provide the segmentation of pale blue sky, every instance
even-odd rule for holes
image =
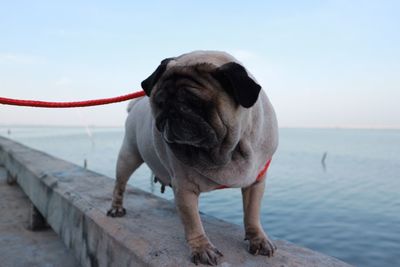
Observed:
[[[198,49],[223,50],[231,53],[243,62],[259,81],[269,96],[276,110],[280,125],[288,127],[371,127],[400,128],[400,1],[206,1],[195,1],[64,1],[0,1],[0,96],[18,98],[66,101],[115,96],[139,90],[141,81],[151,73],[162,59]],[[125,119],[126,102],[121,104],[72,110],[55,110],[0,106],[0,124],[28,124],[121,126]]]

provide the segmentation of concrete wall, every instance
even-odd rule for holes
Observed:
[[[42,227],[33,229],[30,222],[32,207],[30,200],[17,184],[11,184],[7,183],[7,173],[4,167],[0,166],[0,209],[1,213],[0,218],[0,267],[78,267],[79,265],[73,254],[72,250],[67,249],[56,233],[51,229]]]
[[[84,266],[194,266],[189,259],[189,250],[185,243],[183,231],[173,203],[157,197],[128,185],[125,200],[126,216],[122,218],[111,218],[106,216],[106,212],[110,205],[114,180],[93,172],[4,138],[0,137],[0,164],[4,165],[12,177],[16,178],[18,183],[47,221],[68,247],[73,250],[79,262]],[[278,248],[277,255],[272,258],[250,255],[246,250],[243,228],[206,215],[202,215],[204,226],[211,240],[224,254],[223,260],[219,266],[275,266],[279,267],[300,266],[350,266],[334,258],[303,248],[282,240],[275,241]]]

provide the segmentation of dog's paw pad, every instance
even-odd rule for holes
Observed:
[[[275,252],[277,249],[276,245],[268,238],[268,237],[265,236],[261,237],[257,237],[250,239],[249,240],[249,253],[253,254],[254,255],[262,255],[270,257],[274,256]]]
[[[112,208],[111,209],[107,211],[107,216],[114,217],[121,217],[125,215],[126,213],[126,209],[122,207],[117,207],[119,208],[114,207]]]

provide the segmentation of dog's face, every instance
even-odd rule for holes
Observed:
[[[188,164],[198,161],[201,153],[203,158],[212,150],[221,146],[229,133],[235,126],[237,119],[238,113],[254,105],[257,100],[261,87],[251,78],[243,67],[227,54],[215,52],[194,52],[177,57],[163,60],[156,70],[147,79],[142,82],[142,87],[149,97],[156,126],[162,137],[177,157]]]

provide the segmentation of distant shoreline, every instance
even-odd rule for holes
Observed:
[[[332,130],[377,130],[400,130],[400,126],[385,127],[371,126],[372,127],[364,126],[280,126],[279,129],[309,129]],[[94,129],[102,128],[111,129],[123,129],[124,125],[115,126],[101,125],[41,125],[31,124],[33,125],[25,124],[27,125],[21,124],[0,124],[0,128],[80,128],[84,127],[84,128],[88,127]]]
[[[111,126],[91,125],[87,125],[89,126],[83,125],[6,125],[0,124],[0,128],[85,128],[87,127],[96,129],[99,128],[119,129],[123,129],[124,127],[123,125],[119,126]]]

